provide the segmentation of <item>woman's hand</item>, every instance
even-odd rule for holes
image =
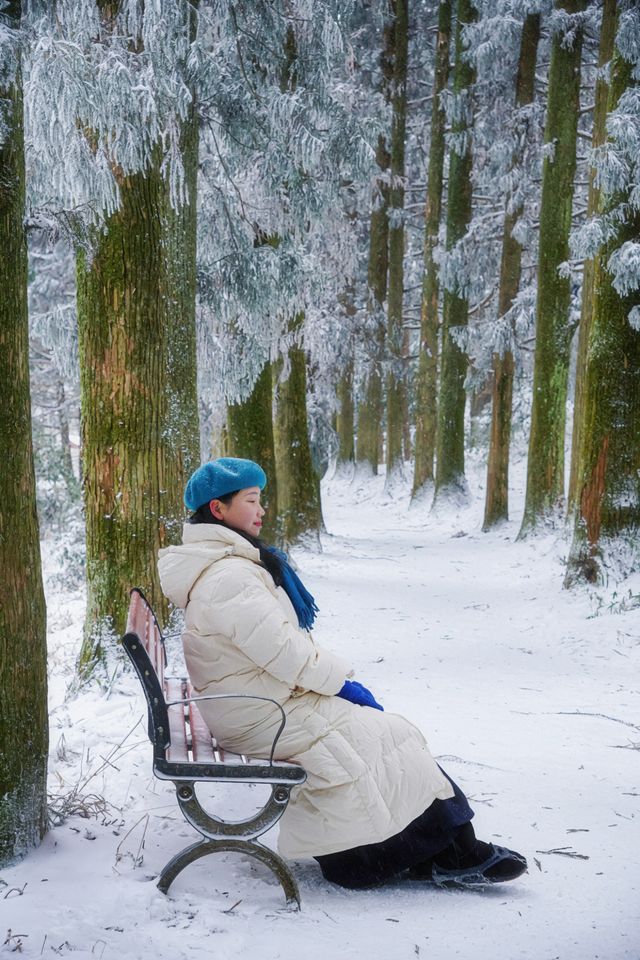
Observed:
[[[375,699],[373,695],[368,689],[358,682],[346,680],[342,688],[336,695],[357,705],[368,706],[383,711],[385,710]]]

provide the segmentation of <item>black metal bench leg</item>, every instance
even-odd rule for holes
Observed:
[[[287,906],[297,910],[300,909],[300,895],[296,880],[285,861],[275,852],[255,841],[233,840],[211,840],[203,839],[186,848],[174,857],[162,870],[157,885],[161,892],[167,893],[172,883],[183,869],[201,857],[217,852],[241,852],[253,857],[268,866],[278,879],[285,893]]]

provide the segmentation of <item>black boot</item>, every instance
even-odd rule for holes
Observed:
[[[411,868],[409,874],[410,879],[428,880],[439,884],[476,885],[508,881],[516,878],[527,870],[527,861],[523,856],[515,852],[477,839],[472,825],[469,821],[459,830],[451,844],[431,858]]]

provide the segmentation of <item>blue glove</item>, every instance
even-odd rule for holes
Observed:
[[[383,711],[384,709],[375,699],[373,695],[368,689],[358,682],[346,680],[342,688],[337,694],[337,696],[358,705],[367,706]]]

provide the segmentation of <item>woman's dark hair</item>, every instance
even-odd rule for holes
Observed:
[[[262,540],[227,524],[217,518],[212,513],[208,502],[198,508],[190,517],[188,522],[192,524],[203,523],[221,525],[229,528],[241,536],[259,551],[261,564],[268,570],[277,586],[282,586],[282,572],[281,563],[277,555],[271,552]],[[228,506],[238,490],[215,498]]]

